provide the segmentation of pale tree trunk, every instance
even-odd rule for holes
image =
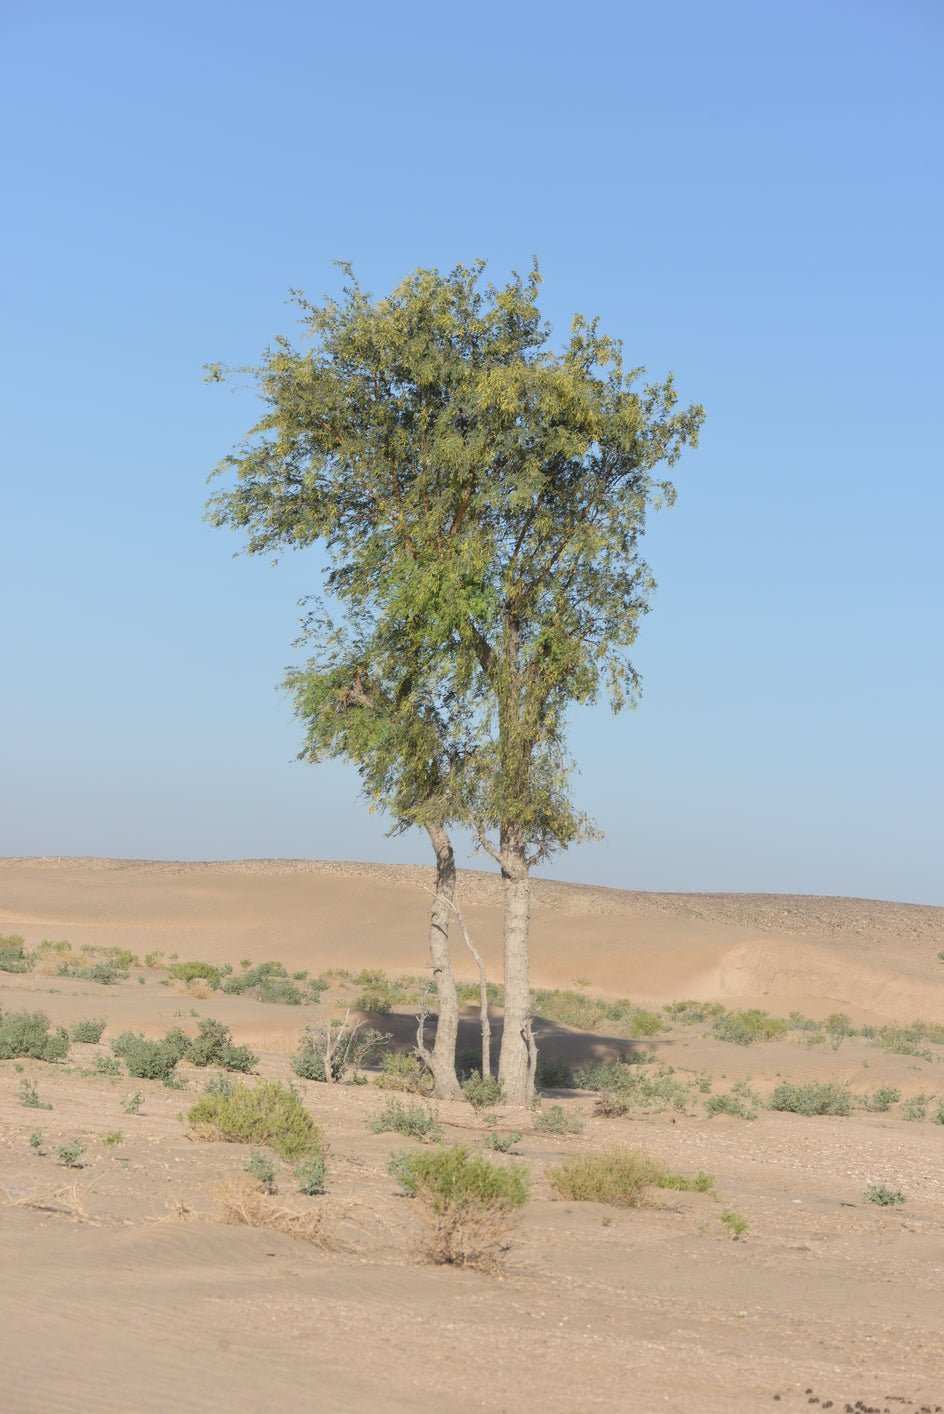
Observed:
[[[448,945],[450,914],[454,907],[456,876],[454,853],[447,831],[442,825],[427,825],[426,829],[436,855],[436,885],[430,920],[429,942],[430,960],[437,994],[438,1016],[436,1036],[432,1052],[426,1051],[420,1034],[417,1047],[433,1075],[436,1095],[444,1099],[461,1099],[461,1090],[457,1076],[455,1063],[459,1018],[459,1009],[455,980]]]
[[[504,1087],[506,1104],[529,1107],[533,1103],[536,1050],[531,1023],[531,1003],[528,954],[531,884],[524,840],[517,832],[503,832],[499,852],[505,896],[504,925],[504,1023],[498,1076]]]

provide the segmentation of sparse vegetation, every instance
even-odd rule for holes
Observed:
[[[500,1153],[508,1153],[513,1151],[515,1146],[521,1141],[522,1133],[515,1131],[503,1134],[496,1131],[492,1131],[486,1134],[483,1140],[483,1148]]]
[[[863,1096],[861,1103],[863,1108],[871,1112],[886,1112],[901,1099],[901,1093],[899,1089],[887,1086],[878,1088],[870,1094]]]
[[[498,1167],[480,1155],[471,1155],[462,1145],[449,1148],[412,1152],[392,1158],[388,1169],[404,1191],[416,1199],[428,1234],[424,1250],[431,1261],[493,1272],[500,1270],[501,1256],[507,1248],[515,1219],[528,1197],[528,1167],[521,1163]]]
[[[441,1139],[442,1131],[437,1114],[431,1108],[415,1102],[407,1104],[390,1097],[381,1111],[369,1120],[367,1127],[372,1133],[395,1132],[407,1137],[429,1142]]]
[[[415,1053],[393,1052],[382,1056],[379,1073],[375,1078],[374,1083],[378,1088],[396,1090],[418,1094],[431,1094],[433,1087],[433,1078],[429,1070]]]
[[[558,1135],[581,1133],[583,1127],[582,1122],[577,1115],[568,1113],[563,1106],[556,1104],[541,1111],[536,1117],[534,1123],[536,1129],[542,1132]]]
[[[211,963],[195,960],[196,961],[171,963],[167,968],[170,978],[188,984],[198,979],[205,981],[211,990],[216,990],[220,987],[223,976],[223,971]]]
[[[101,1138],[101,1143],[107,1147],[115,1147],[121,1144],[124,1138],[122,1130],[115,1130],[104,1133]]]
[[[53,1105],[43,1102],[40,1098],[35,1083],[28,1079],[24,1079],[19,1087],[18,1096],[20,1105],[27,1108],[46,1110],[51,1110]]]
[[[206,1090],[188,1112],[188,1120],[195,1133],[206,1139],[266,1145],[288,1161],[324,1151],[321,1133],[294,1089],[275,1081],[264,1081],[254,1086],[239,1082],[233,1083],[227,1094]]]
[[[291,1063],[293,1071],[302,1078],[322,1082],[341,1080],[374,1063],[379,1055],[389,1047],[390,1036],[365,1026],[363,1022],[351,1020],[347,1012],[344,1017],[310,1027],[301,1041],[299,1049]]]
[[[26,973],[33,969],[35,957],[27,951],[24,939],[18,935],[0,935],[0,972],[13,973]]]
[[[76,1138],[61,1147],[57,1151],[60,1164],[69,1168],[81,1167],[81,1159],[84,1154],[84,1148]]]
[[[715,1180],[709,1175],[700,1173],[695,1179],[688,1179],[665,1168],[661,1163],[638,1151],[622,1148],[612,1148],[597,1154],[568,1159],[549,1170],[547,1178],[556,1196],[564,1200],[600,1202],[616,1206],[636,1206],[643,1201],[648,1188],[656,1188],[710,1192]]]
[[[141,1092],[136,1092],[122,1100],[122,1108],[125,1113],[134,1115],[138,1114],[144,1098]]]
[[[501,1082],[491,1074],[483,1077],[479,1070],[474,1070],[462,1084],[461,1088],[464,1097],[475,1110],[479,1111],[504,1102],[504,1091]]]
[[[705,1111],[710,1116],[722,1114],[748,1120],[756,1118],[756,1109],[745,1104],[743,1099],[734,1094],[719,1094],[710,1095],[705,1102]]]
[[[647,1065],[619,1063],[590,1063],[581,1067],[575,1072],[574,1083],[579,1088],[600,1092],[605,1099],[597,1102],[596,1113],[613,1116],[625,1114],[634,1109],[655,1110],[674,1109],[683,1112],[692,1100],[692,1085],[678,1078],[672,1067],[657,1066],[651,1072]]]
[[[785,1020],[774,1017],[761,1009],[747,1009],[747,1010],[727,1012],[715,1019],[712,1028],[712,1035],[721,1040],[744,1046],[757,1042],[777,1039],[787,1034],[789,1027]]]
[[[73,1042],[89,1044],[96,1044],[100,1041],[107,1023],[105,1018],[84,1018],[73,1024],[69,1031],[70,1038]]]
[[[722,1213],[719,1220],[727,1228],[732,1240],[738,1240],[747,1234],[749,1227],[748,1221],[740,1214],[729,1210]]]
[[[259,1186],[264,1193],[273,1194],[276,1190],[276,1171],[273,1162],[264,1154],[258,1151],[254,1151],[244,1164],[244,1170]]]
[[[22,1057],[52,1062],[65,1058],[69,1050],[69,1036],[62,1026],[52,1030],[50,1020],[44,1013],[20,1011],[0,1013],[0,1060]]]
[[[539,1088],[546,1089],[568,1089],[573,1086],[574,1078],[572,1069],[567,1063],[560,1059],[545,1059],[539,1058],[536,1070],[536,1081]]]
[[[769,1100],[769,1108],[776,1111],[783,1111],[808,1116],[828,1115],[847,1116],[852,1113],[852,1096],[847,1086],[833,1082],[823,1083],[794,1084],[783,1082],[775,1088]]]
[[[324,1154],[315,1154],[306,1160],[294,1170],[295,1176],[298,1181],[299,1191],[309,1196],[314,1196],[324,1192],[326,1176],[326,1159]]]
[[[892,1206],[901,1205],[906,1202],[906,1195],[900,1190],[890,1188],[883,1183],[870,1185],[865,1191],[863,1197],[865,1201],[881,1206]]]

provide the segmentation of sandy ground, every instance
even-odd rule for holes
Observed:
[[[330,1007],[285,1007],[217,994],[198,1000],[136,968],[114,987],[36,973],[0,974],[0,1008],[41,1008],[59,1024],[98,1014],[109,1020],[102,1044],[73,1046],[67,1063],[0,1062],[1,1407],[13,1414],[53,1411],[270,1411],[300,1409],[505,1411],[842,1409],[915,1410],[944,1406],[944,1126],[887,1112],[811,1118],[762,1110],[754,1122],[706,1114],[700,1102],[677,1111],[603,1120],[585,1091],[548,1096],[583,1121],[582,1133],[556,1137],[536,1130],[534,1114],[500,1110],[500,1128],[522,1132],[515,1151],[532,1166],[532,1195],[502,1279],[421,1263],[415,1205],[398,1194],[385,1163],[409,1141],[366,1128],[386,1097],[374,1088],[297,1083],[331,1146],[326,1195],[303,1200],[283,1165],[278,1179],[286,1201],[321,1211],[332,1249],[218,1221],[213,1191],[223,1174],[241,1172],[247,1150],[192,1138],[182,1118],[207,1076],[184,1064],[185,1090],[94,1072],[110,1036],[128,1025],[157,1035],[171,1025],[196,1026],[194,1015],[219,1017],[260,1053],[260,1074],[290,1080],[289,1058],[305,1025]],[[858,1022],[944,1020],[944,910],[856,900],[640,894],[539,884],[534,914],[534,984],[572,986],[653,1005],[691,997],[821,1017],[841,1009]],[[427,870],[283,862],[199,865],[82,860],[0,860],[0,933],[166,952],[219,962],[275,958],[294,968],[381,967],[392,973],[423,971]],[[664,1062],[723,1091],[742,1079],[765,1095],[781,1078],[846,1080],[858,1093],[881,1085],[944,1098],[942,1061],[882,1052],[859,1038],[811,1050],[790,1039],[739,1048],[690,1027],[645,1043]],[[712,1172],[718,1194],[658,1192],[644,1208],[621,1210],[553,1199],[546,1170],[562,1158],[616,1144],[639,1147],[681,1173]],[[501,912],[494,879],[472,874],[461,882],[467,918],[496,975]],[[625,1041],[544,1022],[538,1030],[545,1055],[607,1058],[627,1049]],[[467,1104],[438,1105],[448,1140],[478,1147],[486,1129]],[[906,1205],[881,1209],[862,1196],[873,1182],[903,1190]],[[80,1169],[61,1166],[56,1151],[75,1138],[84,1147]],[[720,1214],[743,1214],[749,1232],[733,1242]],[[49,1109],[24,1108],[18,1096],[29,1079]],[[413,1022],[407,1014],[386,1022],[405,1046]],[[144,1097],[136,1115],[122,1107],[133,1091]]]

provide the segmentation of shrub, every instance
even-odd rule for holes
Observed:
[[[18,1093],[19,1102],[21,1106],[34,1109],[51,1110],[53,1105],[41,1101],[34,1082],[25,1078],[21,1083]]]
[[[539,1059],[536,1068],[536,1081],[538,1086],[545,1089],[568,1089],[573,1085],[573,1072],[570,1066],[560,1059]]]
[[[310,1197],[324,1192],[326,1174],[326,1159],[322,1153],[311,1157],[295,1169],[295,1176],[298,1181],[299,1190]]]
[[[595,1201],[617,1206],[636,1206],[643,1200],[646,1189],[653,1187],[680,1190],[710,1191],[715,1181],[710,1175],[699,1173],[696,1179],[691,1180],[670,1171],[657,1161],[638,1151],[613,1147],[599,1154],[566,1160],[548,1171],[548,1179],[552,1189],[559,1198],[570,1201]]]
[[[710,1096],[705,1102],[706,1113],[710,1116],[723,1114],[744,1119],[752,1119],[756,1117],[754,1111],[746,1107],[742,1099],[732,1094],[716,1094]]]
[[[656,1012],[644,1009],[636,1009],[631,1013],[626,1034],[630,1037],[641,1037],[655,1035],[664,1029],[664,1024],[661,1017]]]
[[[908,1121],[924,1121],[927,1113],[927,1105],[929,1097],[923,1094],[918,1094],[906,1100],[902,1109],[902,1117]]]
[[[265,1155],[255,1150],[244,1164],[244,1171],[259,1184],[262,1191],[271,1194],[276,1191],[275,1182],[275,1167],[272,1161]]]
[[[501,1153],[508,1153],[513,1151],[515,1145],[520,1142],[523,1135],[519,1132],[510,1132],[506,1134],[502,1134],[493,1131],[485,1135],[482,1146],[486,1149]]]
[[[323,978],[314,979],[301,986],[290,978],[285,967],[277,961],[267,961],[253,968],[244,960],[242,973],[224,976],[221,985],[223,992],[242,995],[251,993],[259,1000],[275,1004],[300,1005],[310,1001],[316,1001],[328,985]]]
[[[478,1070],[474,1070],[470,1076],[462,1084],[461,1088],[464,1097],[476,1111],[482,1110],[501,1103],[504,1098],[504,1090],[501,1082],[491,1075],[483,1076]]]
[[[537,1115],[534,1122],[536,1130],[557,1135],[581,1133],[583,1126],[578,1116],[568,1114],[561,1105],[552,1105]]]
[[[26,951],[25,941],[20,935],[0,935],[0,972],[13,973],[24,973],[31,970],[35,961],[35,957]]]
[[[442,1135],[438,1117],[431,1108],[415,1103],[406,1104],[392,1098],[387,1101],[382,1110],[368,1121],[368,1128],[372,1133],[395,1132],[411,1138],[432,1141],[440,1139]]]
[[[457,986],[457,998],[461,1006],[480,1004],[480,987],[478,982],[462,983]],[[486,982],[486,999],[488,1007],[504,1007],[504,988],[502,984],[493,982]]]
[[[389,1013],[394,1007],[407,999],[408,992],[399,983],[391,982],[382,970],[363,970],[352,979],[361,989],[353,1004],[357,1010],[384,1015]]]
[[[230,1071],[249,1072],[257,1064],[258,1058],[247,1046],[234,1046],[229,1028],[219,1021],[206,1018],[199,1021],[197,1036],[188,1042],[187,1057],[195,1065],[202,1068],[215,1063]]]
[[[68,1033],[61,1027],[51,1032],[49,1019],[43,1012],[6,1012],[0,1015],[0,1060],[23,1057],[51,1062],[63,1059],[68,1054],[69,1046]]]
[[[381,1089],[401,1090],[408,1093],[429,1094],[434,1087],[433,1077],[426,1066],[415,1053],[395,1053],[386,1054],[381,1061],[380,1072],[373,1083]]]
[[[586,1090],[610,1092],[622,1098],[626,1104],[617,1105],[615,1101],[611,1110],[598,1109],[598,1113],[623,1114],[632,1109],[661,1110],[668,1108],[684,1111],[692,1096],[691,1085],[677,1079],[671,1067],[659,1067],[651,1074],[641,1066],[619,1062],[607,1064],[592,1063],[579,1068],[575,1075],[575,1085]]]
[[[932,1116],[932,1122],[944,1125],[944,1099],[940,1099],[936,1109]]]
[[[187,984],[196,980],[204,980],[213,991],[220,987],[222,979],[222,973],[220,968],[208,962],[199,961],[171,963],[166,970],[173,979]]]
[[[701,1024],[708,1020],[712,1020],[725,1014],[726,1009],[722,1004],[687,1000],[667,1004],[662,1010],[673,1019],[687,1025]]]
[[[107,1147],[115,1147],[119,1145],[123,1142],[123,1132],[118,1130],[103,1133],[101,1142]]]
[[[775,1088],[768,1102],[771,1110],[789,1112],[807,1116],[825,1115],[846,1116],[852,1114],[852,1099],[847,1086],[835,1083],[813,1083],[796,1085],[784,1082]]]
[[[732,1240],[738,1240],[747,1233],[749,1226],[748,1221],[741,1215],[730,1210],[721,1214],[719,1219],[728,1229]]]
[[[899,1190],[892,1190],[883,1183],[870,1185],[865,1191],[863,1197],[865,1201],[882,1206],[893,1206],[905,1204],[906,1200],[904,1193]]]
[[[896,1103],[901,1099],[901,1092],[895,1087],[879,1087],[870,1095],[863,1096],[861,1103],[864,1109],[873,1112],[886,1112]]]
[[[229,1142],[264,1144],[288,1160],[322,1152],[324,1147],[321,1133],[302,1103],[296,1091],[275,1081],[265,1081],[253,1087],[235,1082],[226,1094],[207,1090],[188,1112],[189,1123],[201,1137]]]
[[[85,1149],[76,1138],[69,1143],[62,1146],[57,1150],[60,1163],[67,1167],[81,1167],[80,1161]]]
[[[125,1098],[122,1102],[122,1107],[125,1112],[129,1114],[137,1114],[139,1111],[144,1098],[141,1092],[137,1092]]]
[[[141,1034],[128,1031],[119,1034],[111,1043],[114,1054],[124,1061],[129,1074],[135,1078],[156,1079],[167,1082],[172,1076],[182,1053],[177,1028],[161,1040],[148,1040]],[[186,1044],[188,1038],[181,1031]]]
[[[343,1078],[349,1073],[371,1064],[389,1046],[390,1034],[384,1034],[357,1021],[351,1023],[347,1015],[343,1018],[310,1027],[301,1041],[299,1050],[291,1061],[292,1069],[302,1078],[322,1082],[326,1081],[325,1058],[329,1051],[331,1055],[331,1076],[334,1081]]]
[[[36,1130],[31,1133],[29,1137],[29,1143],[31,1148],[38,1153],[42,1153],[42,1148],[44,1141],[42,1131]]]
[[[388,1169],[404,1190],[417,1200],[427,1232],[425,1251],[432,1261],[494,1272],[500,1270],[500,1256],[507,1248],[513,1224],[528,1195],[528,1169],[523,1163],[497,1167],[481,1155],[471,1155],[463,1146],[431,1151],[417,1151],[392,1158]]]
[[[85,1018],[74,1023],[69,1032],[70,1039],[74,1042],[93,1044],[100,1041],[107,1023],[105,1018]]]
[[[119,966],[115,961],[101,961],[84,965],[72,963],[62,963],[56,968],[57,976],[90,981],[109,986],[119,980],[127,980],[128,970]]]
[[[717,1018],[712,1026],[712,1032],[718,1039],[740,1045],[749,1045],[759,1041],[766,1041],[779,1038],[786,1034],[789,1028],[786,1021],[771,1016],[766,1012],[756,1008],[740,1011],[733,1011]]]
[[[563,989],[537,989],[533,995],[533,1006],[536,1014],[548,1020],[553,1020],[565,1025],[584,1030],[592,1030],[606,1016],[606,1008],[604,1003],[581,992]]]
[[[264,977],[261,981],[258,988],[258,996],[261,1001],[273,1004],[298,1006],[303,1004],[306,999],[305,992],[293,981],[287,977]]]
[[[94,1065],[96,1073],[112,1076],[119,1076],[122,1072],[117,1060],[112,1056],[97,1054],[94,1059]]]
[[[884,1026],[874,1034],[875,1045],[890,1053],[908,1055],[931,1061],[932,1053],[923,1042],[926,1038],[926,1028],[919,1022],[910,1027]]]

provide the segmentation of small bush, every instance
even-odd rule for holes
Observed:
[[[899,1190],[892,1190],[883,1183],[870,1185],[865,1191],[863,1197],[865,1201],[881,1206],[893,1206],[905,1204],[906,1200],[904,1193]]]
[[[206,1018],[199,1022],[197,1036],[188,1042],[187,1058],[200,1069],[215,1063],[228,1070],[243,1072],[251,1071],[259,1060],[248,1047],[234,1047],[229,1028],[219,1021]]]
[[[36,1152],[41,1154],[43,1150],[44,1138],[41,1130],[36,1130],[31,1133],[29,1137],[29,1143],[31,1148]]]
[[[748,1232],[749,1226],[747,1220],[741,1215],[730,1210],[721,1214],[719,1220],[727,1227],[732,1240],[738,1240]]]
[[[629,1037],[634,1038],[652,1036],[657,1034],[665,1028],[661,1017],[656,1012],[643,1009],[636,1009],[631,1013],[626,1033]]]
[[[339,1080],[357,1072],[361,1068],[372,1064],[389,1045],[390,1036],[356,1022],[352,1023],[347,1018],[311,1026],[303,1037],[298,1051],[291,1061],[292,1068],[301,1078],[326,1082],[325,1057],[330,1046],[332,1080]]]
[[[57,1152],[60,1163],[67,1167],[82,1167],[80,1162],[85,1150],[76,1138],[72,1141],[60,1147]]]
[[[101,1141],[106,1147],[115,1147],[119,1145],[123,1142],[123,1132],[118,1130],[103,1133]]]
[[[572,1068],[560,1059],[539,1059],[536,1068],[536,1081],[538,1086],[543,1089],[567,1089],[572,1087],[574,1078]]]
[[[931,1118],[933,1123],[944,1125],[944,1099],[939,1099],[937,1107]]]
[[[69,1032],[70,1038],[73,1042],[94,1044],[100,1041],[107,1023],[105,1018],[85,1018],[74,1023]]]
[[[387,1101],[382,1110],[368,1121],[368,1129],[374,1133],[393,1132],[428,1142],[440,1139],[442,1132],[437,1115],[432,1109],[418,1103],[407,1104],[391,1098]]]
[[[53,1108],[51,1104],[42,1102],[38,1094],[35,1083],[25,1078],[19,1088],[18,1095],[20,1106],[36,1109],[49,1110]]]
[[[511,1132],[503,1134],[494,1131],[485,1135],[483,1142],[483,1148],[500,1153],[508,1153],[513,1151],[516,1144],[520,1142],[523,1135],[519,1132]]]
[[[0,1060],[24,1057],[52,1062],[63,1059],[68,1053],[69,1047],[68,1034],[62,1026],[51,1032],[49,1019],[43,1012],[6,1012],[0,1015]]]
[[[538,1114],[535,1119],[534,1123],[536,1130],[557,1135],[581,1133],[583,1127],[582,1123],[576,1115],[568,1114],[561,1105],[552,1105]]]
[[[295,1169],[295,1176],[298,1181],[299,1190],[309,1196],[315,1196],[324,1192],[326,1175],[326,1159],[322,1153],[311,1157]]]
[[[115,1057],[109,1055],[97,1054],[94,1059],[94,1068],[96,1073],[111,1076],[119,1076],[122,1072],[119,1064]]]
[[[104,985],[110,985],[120,980],[127,980],[128,970],[119,966],[113,961],[102,961],[85,965],[70,963],[62,963],[57,968],[57,976],[94,982]]]
[[[617,1206],[635,1206],[643,1201],[646,1190],[653,1187],[680,1190],[711,1191],[715,1180],[709,1175],[700,1173],[696,1179],[687,1179],[666,1169],[661,1163],[638,1151],[613,1147],[599,1154],[569,1159],[548,1171],[548,1179],[552,1189],[559,1198],[570,1201],[595,1201]]]
[[[901,1092],[895,1087],[879,1087],[870,1095],[863,1096],[861,1104],[865,1110],[872,1112],[886,1112],[896,1103],[901,1099]]]
[[[929,1097],[923,1094],[918,1094],[906,1100],[902,1108],[902,1118],[908,1121],[917,1122],[924,1121],[927,1114],[927,1106]]]
[[[663,1110],[669,1108],[684,1112],[692,1097],[692,1086],[677,1079],[671,1067],[659,1067],[651,1073],[642,1066],[621,1062],[606,1064],[592,1063],[579,1068],[574,1077],[576,1086],[583,1089],[612,1093],[623,1098],[626,1104],[618,1107],[615,1103],[609,1114],[623,1114],[632,1109]]]
[[[129,1114],[137,1114],[139,1111],[144,1098],[141,1092],[137,1092],[125,1098],[122,1102],[123,1111]]]
[[[521,1163],[498,1167],[480,1155],[471,1155],[462,1145],[433,1151],[417,1151],[392,1158],[388,1169],[404,1190],[417,1200],[427,1232],[425,1250],[431,1261],[493,1272],[500,1270],[501,1254],[506,1250],[513,1224],[528,1195],[528,1168]]]
[[[220,968],[208,962],[198,961],[171,963],[166,970],[173,979],[187,984],[199,979],[206,981],[213,991],[220,987],[222,979],[222,973]]]
[[[478,982],[470,982],[457,985],[457,998],[461,1006],[474,1005],[478,1006],[480,1002],[480,987]],[[486,1000],[489,1007],[499,1008],[504,1006],[504,988],[502,984],[493,982],[486,982]]]
[[[264,1144],[288,1160],[322,1152],[324,1147],[321,1133],[302,1103],[296,1091],[275,1081],[266,1081],[252,1087],[242,1083],[234,1083],[226,1095],[206,1090],[188,1114],[189,1123],[201,1137],[231,1142]]]
[[[0,935],[0,972],[13,973],[23,973],[31,971],[35,962],[34,956],[27,952],[24,939],[18,935]]]
[[[852,1113],[852,1098],[847,1086],[835,1083],[811,1083],[797,1086],[784,1081],[774,1089],[769,1101],[769,1106],[772,1110],[795,1113],[806,1116],[826,1115],[847,1116]]]
[[[261,1190],[272,1195],[276,1191],[275,1180],[276,1173],[274,1163],[265,1155],[255,1150],[244,1164],[244,1171],[259,1184]]]
[[[714,1036],[721,1040],[744,1046],[760,1041],[768,1041],[784,1036],[789,1029],[787,1021],[773,1017],[759,1009],[728,1012],[715,1020],[712,1029]]]
[[[147,1040],[142,1034],[125,1031],[112,1041],[112,1050],[125,1064],[130,1075],[136,1078],[155,1079],[166,1082],[173,1076],[181,1054],[179,1038],[172,1033],[161,1040]]]
[[[461,1088],[464,1097],[477,1112],[503,1102],[504,1096],[503,1084],[495,1077],[491,1075],[484,1076],[476,1069],[462,1084]]]
[[[430,1094],[434,1086],[433,1077],[425,1065],[415,1053],[391,1053],[384,1056],[381,1062],[380,1071],[373,1083],[381,1089],[397,1090],[417,1094]]]
[[[723,1114],[743,1119],[752,1119],[756,1117],[753,1110],[746,1107],[742,1099],[733,1094],[716,1094],[710,1096],[705,1102],[706,1113],[710,1116]]]

